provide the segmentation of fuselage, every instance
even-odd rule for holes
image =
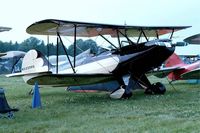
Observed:
[[[106,53],[96,56],[89,56],[75,61],[77,66],[73,69],[75,69],[76,74],[109,74],[113,73],[114,75],[118,75],[122,76],[130,73],[145,73],[150,70],[159,66],[174,52],[174,47],[159,46],[155,45],[151,46],[139,45],[138,46],[132,45],[131,45],[123,47],[120,51],[107,51]],[[68,62],[63,64],[58,66],[58,73],[61,74],[69,74],[73,73],[73,70]],[[54,67],[50,70],[54,73],[56,73],[56,67]]]
[[[66,75],[64,76],[70,75],[70,77],[73,75],[77,76],[78,75],[84,76],[84,75],[88,78],[89,76],[94,77],[95,73],[97,75],[101,74],[108,75],[113,75],[113,78],[109,78],[105,77],[105,80],[101,77],[99,82],[109,80],[115,78],[121,77],[128,74],[133,73],[137,75],[142,75],[151,70],[159,66],[174,52],[175,48],[171,46],[169,47],[165,45],[157,45],[153,43],[148,45],[144,44],[123,46],[120,50],[107,51],[107,52],[99,55],[93,56],[89,56],[81,58],[76,60],[76,67],[72,68],[69,62],[64,63],[58,66],[50,64],[48,69],[47,59],[40,53],[36,51],[28,52],[24,59],[22,64],[22,68],[23,72],[28,73],[34,73],[23,77],[26,83],[29,80],[39,76],[41,76],[45,73],[39,73],[45,71],[49,71],[53,74]],[[86,84],[85,82],[82,84]]]

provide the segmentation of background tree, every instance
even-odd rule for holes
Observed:
[[[80,39],[76,41],[76,55],[77,55],[83,52],[84,51],[88,50],[89,48],[91,51],[91,53],[97,53],[98,48],[96,42],[90,39],[84,41],[81,39]],[[74,44],[72,44],[68,47],[68,51],[69,55],[74,56],[73,53],[74,55]]]
[[[19,42],[12,43],[12,41],[8,42],[4,42],[0,41],[0,45],[1,47],[0,52],[4,52],[17,50],[27,52],[31,49],[35,49],[40,51],[44,54],[47,55],[47,52],[49,52],[49,55],[56,55],[57,47],[55,44],[51,43],[47,45],[44,44],[44,41],[40,40],[35,37],[31,37],[21,42],[23,43],[17,43]],[[91,39],[86,40],[78,39],[76,42],[76,55],[77,55],[88,49],[91,49],[91,53],[97,53],[98,49],[96,42]],[[67,51],[69,55],[74,56],[74,44],[72,44],[68,47]],[[61,45],[59,45],[59,47],[58,51],[59,55],[65,54],[65,53]],[[48,49],[47,47],[48,45]],[[47,51],[48,50],[50,51]]]

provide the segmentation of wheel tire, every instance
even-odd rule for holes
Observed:
[[[146,89],[144,93],[148,95],[152,95],[153,94],[152,87],[150,87]]]
[[[156,82],[158,83],[152,85],[152,87],[154,94],[165,94],[166,90],[165,86],[161,83],[160,82]]]

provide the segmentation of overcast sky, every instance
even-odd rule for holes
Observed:
[[[175,35],[179,40],[185,39],[184,38],[194,34],[200,33],[200,17],[199,12],[200,8],[200,4],[199,0],[134,0],[72,0],[34,0],[5,0],[1,1],[0,16],[1,17],[0,26],[4,26],[11,27],[12,31],[0,33],[0,40],[4,41],[8,41],[12,40],[14,42],[16,41],[21,42],[31,36],[25,31],[28,26],[37,21],[45,19],[56,19],[80,21],[93,22],[99,23],[120,24],[134,25],[153,26],[178,26],[182,25],[186,26],[192,26],[192,28],[177,32]],[[197,46],[190,51],[188,47],[184,49],[193,53],[200,53],[200,48]],[[34,36],[40,39],[44,39],[45,41],[46,37],[40,36]],[[185,51],[181,49],[179,52]]]

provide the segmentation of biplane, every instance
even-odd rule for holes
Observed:
[[[110,97],[118,99],[123,98],[128,98],[132,96],[132,92],[137,82],[145,91],[145,93],[164,94],[166,90],[163,84],[159,82],[155,84],[150,83],[145,74],[151,70],[160,66],[168,57],[172,55],[177,44],[172,42],[172,39],[174,32],[191,27],[189,26],[139,26],[117,25],[93,23],[69,21],[51,19],[47,19],[31,24],[26,30],[29,34],[53,36],[57,36],[57,60],[55,65],[50,64],[47,58],[40,52],[34,49],[29,51],[25,56],[22,63],[22,72],[9,75],[7,75],[8,77],[15,76],[23,76],[24,81],[32,86],[36,81],[40,85],[49,85],[55,87],[77,86],[88,85],[115,81],[121,86],[110,93]],[[81,61],[77,60],[76,51],[76,40],[81,37],[84,38],[89,38],[98,37],[105,41],[108,44],[112,46],[112,50],[106,51],[98,55],[89,56]],[[67,37],[73,37],[74,52],[73,50],[73,58],[70,58],[67,49],[64,45],[63,37]],[[58,56],[58,46],[62,47],[65,52],[67,59],[67,65],[59,65]],[[129,74],[128,84],[126,86],[122,77]],[[162,35],[167,35],[169,38],[161,38]],[[185,46],[185,41],[180,44]]]

